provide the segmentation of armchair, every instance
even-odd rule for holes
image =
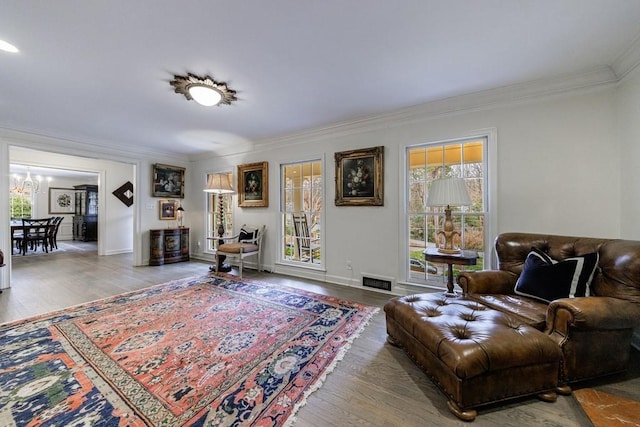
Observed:
[[[242,278],[243,268],[243,260],[248,257],[255,256],[257,260],[257,270],[261,272],[261,263],[262,241],[265,231],[266,226],[249,226],[245,224],[241,228],[240,232],[236,235],[229,237],[223,237],[218,239],[224,242],[218,246],[216,253],[216,274],[218,273],[218,269],[222,262],[220,258],[223,256],[238,260],[240,278]]]
[[[498,270],[461,273],[457,279],[466,296],[490,307],[514,316],[550,336],[562,350],[563,355],[559,377],[560,391],[570,392],[569,383],[625,370],[629,359],[630,346],[634,328],[640,325],[640,241],[589,238],[522,233],[503,233],[496,238],[495,248],[498,259]],[[557,262],[594,253],[598,254],[598,262],[585,296],[568,297],[545,301],[518,293],[515,289],[532,248],[536,248]],[[540,285],[559,285],[554,279]]]

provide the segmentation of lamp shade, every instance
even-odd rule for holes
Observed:
[[[229,174],[209,174],[206,187],[203,191],[208,192],[219,194],[229,193],[233,193],[234,191],[229,178]]]
[[[466,206],[471,204],[471,200],[464,181],[462,178],[455,178],[434,179],[429,190],[426,206],[430,207],[443,206]]]

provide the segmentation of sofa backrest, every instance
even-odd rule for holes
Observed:
[[[551,235],[528,233],[502,233],[495,239],[495,247],[498,260],[498,269],[508,271],[520,275],[526,258],[532,247],[542,250],[554,259],[560,260],[597,251],[599,255],[599,264],[592,283],[591,290],[592,295],[613,297],[628,300],[640,305],[640,241],[623,240]]]

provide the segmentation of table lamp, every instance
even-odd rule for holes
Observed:
[[[183,223],[184,211],[185,211],[181,204],[180,202],[180,204],[176,211],[177,215],[178,223],[179,228],[183,228]]]
[[[463,178],[450,177],[440,179],[434,180],[430,186],[426,203],[426,207],[435,207],[446,206],[445,211],[445,219],[443,229],[438,232],[438,236],[444,236],[444,247],[438,245],[438,252],[446,254],[456,254],[462,251],[458,248],[454,248],[453,241],[455,235],[461,237],[460,233],[454,230],[454,225],[451,216],[451,206],[467,206],[472,203]]]
[[[234,192],[228,173],[217,173],[208,175],[207,183],[204,192],[213,193],[217,195],[219,206],[219,217],[217,233],[220,239],[224,236],[225,229],[224,222],[224,201],[222,197],[223,194],[230,194]],[[223,264],[223,262],[226,257],[220,256],[220,265],[219,271],[230,271],[231,267]],[[224,243],[224,241],[219,239],[219,244]]]

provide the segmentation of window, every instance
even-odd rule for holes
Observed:
[[[21,187],[14,186],[10,188],[10,218],[31,218],[33,211],[33,194],[29,186]]]
[[[219,230],[221,215],[221,211],[224,217],[224,236],[228,237],[233,235],[233,215],[232,194],[225,194],[205,193],[207,196],[207,214],[206,237],[219,237]],[[216,243],[215,239],[207,239],[206,248],[209,251],[213,251],[216,247]],[[231,174],[229,172],[229,182],[233,182]]]
[[[321,267],[323,263],[323,241],[321,229],[323,221],[323,187],[322,164],[321,159],[303,162],[281,165],[281,248],[280,257],[281,261],[292,264]]]
[[[461,207],[451,207],[455,229],[461,233],[459,244],[461,248],[474,250],[479,253],[478,265],[469,267],[454,266],[454,275],[460,269],[483,269],[485,261],[485,247],[487,243],[487,221],[488,217],[487,188],[487,138],[483,137],[442,143],[426,144],[407,148],[407,183],[408,193],[406,210],[407,214],[408,259],[406,261],[408,281],[415,283],[445,285],[447,275],[447,266],[443,264],[434,264],[425,262],[422,252],[427,247],[436,245],[437,234],[442,228],[444,217],[442,208],[427,208],[425,205],[431,182],[436,179],[447,177],[463,177],[472,202],[471,206]]]

